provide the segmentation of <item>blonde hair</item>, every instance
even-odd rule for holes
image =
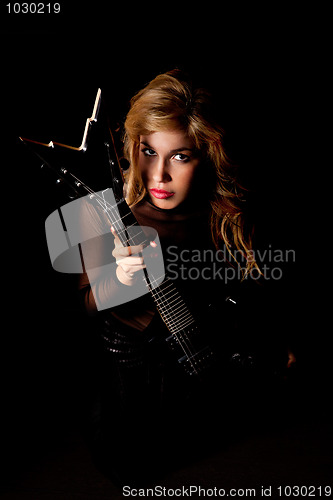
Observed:
[[[214,119],[210,94],[204,88],[193,88],[189,79],[178,70],[174,70],[157,76],[131,99],[130,108],[125,121],[124,146],[124,154],[130,165],[126,178],[127,184],[126,199],[130,206],[134,205],[144,198],[146,194],[146,190],[142,180],[138,166],[140,135],[147,135],[154,132],[179,129],[185,131],[206,161],[207,175],[212,175],[213,179],[212,191],[210,195],[211,213],[211,231],[214,244],[218,249],[222,240],[231,256],[237,261],[234,254],[239,252],[242,257],[246,259],[245,275],[254,267],[260,272],[253,256],[251,231],[247,226],[242,205],[244,205],[243,196],[244,190],[237,181],[236,166],[228,159],[223,146],[223,130]]]

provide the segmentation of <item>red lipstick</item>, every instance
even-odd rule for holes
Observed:
[[[175,193],[159,189],[153,189],[155,188],[151,189],[150,190],[151,194],[156,198],[159,199],[163,199],[167,198],[172,197]]]

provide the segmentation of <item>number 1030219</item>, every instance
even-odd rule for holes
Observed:
[[[12,3],[11,2],[6,5],[9,14],[56,14],[60,13],[61,7],[60,3],[27,3],[29,2],[19,3],[18,2]]]
[[[280,486],[276,489],[278,490],[279,497],[287,498],[288,497],[314,497],[315,499],[319,497],[331,497],[332,493],[332,489],[331,486]]]

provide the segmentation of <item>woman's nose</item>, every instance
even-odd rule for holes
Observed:
[[[167,182],[171,180],[171,177],[168,171],[168,164],[167,160],[161,159],[155,164],[152,177],[155,182]]]

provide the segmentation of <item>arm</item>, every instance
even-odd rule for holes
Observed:
[[[148,291],[142,279],[143,275],[142,270],[145,266],[142,258],[135,254],[141,251],[142,247],[123,247],[116,235],[110,232],[110,222],[104,218],[103,211],[99,212],[97,208],[86,201],[82,206],[80,217],[81,246],[85,269],[85,273],[81,276],[79,286],[83,295],[84,305],[90,315],[100,310],[113,309],[145,295]],[[128,308],[128,315],[132,314]]]

